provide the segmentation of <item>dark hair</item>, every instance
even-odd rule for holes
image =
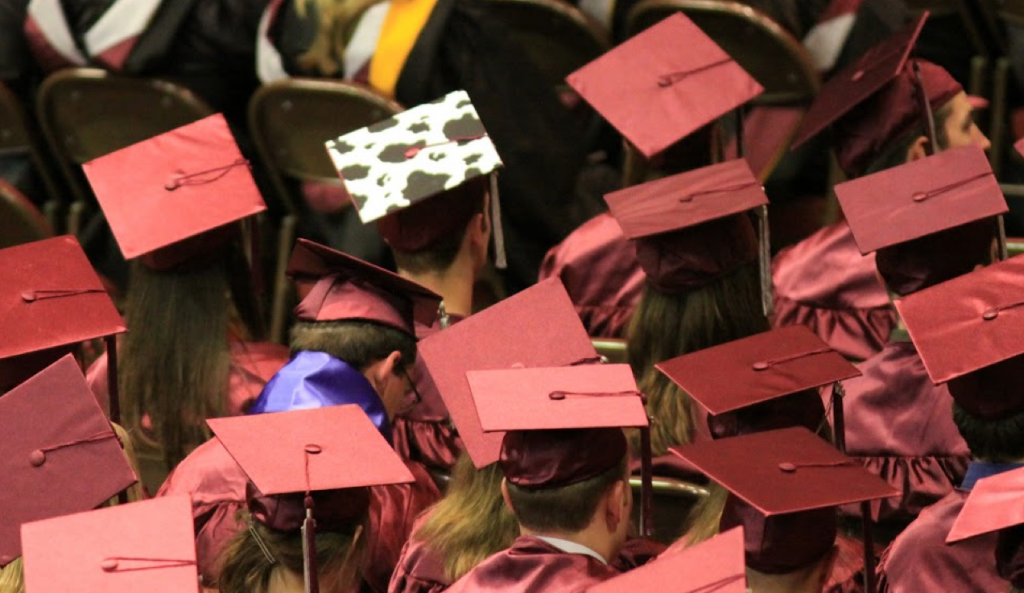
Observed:
[[[406,368],[415,362],[417,354],[416,339],[403,331],[376,322],[359,320],[344,320],[319,322],[297,321],[291,331],[290,347],[293,354],[302,351],[323,352],[345,362],[362,371],[377,361],[384,359],[394,351],[399,351],[402,358],[399,368]]]
[[[767,331],[769,324],[763,313],[760,295],[760,276],[757,262],[752,262],[696,290],[680,295],[662,294],[648,285],[632,319],[629,329],[629,363],[638,379],[639,389],[647,396],[647,410],[654,420],[651,429],[652,449],[655,456],[665,454],[669,447],[689,443],[691,436],[691,399],[669,379],[654,368],[656,364],[678,356]],[[638,450],[637,435],[633,435],[634,450]]]
[[[446,271],[453,265],[466,234],[468,228],[478,214],[483,213],[488,189],[487,176],[476,178],[433,198],[420,206],[448,210],[440,213],[433,211],[428,214],[417,209],[417,205],[393,214],[406,225],[437,225],[436,217],[446,215],[451,217],[464,218],[464,222],[451,231],[442,235],[423,248],[415,251],[405,251],[392,245],[392,252],[398,268],[417,274]],[[456,225],[456,221],[452,221],[451,225]]]
[[[918,122],[911,130],[887,147],[882,152],[866,169],[863,176],[879,172],[905,164],[907,159],[907,152],[912,144],[921,136],[928,137],[922,123]],[[933,147],[936,152],[945,150],[948,145],[948,136],[944,125],[952,113],[952,107],[948,101],[946,104],[933,112],[937,147]]]
[[[218,559],[221,566],[217,582],[212,584],[222,593],[266,593],[273,571],[280,567],[299,575],[303,574],[303,537],[300,531],[286,532],[274,531],[251,519],[246,511],[242,511],[239,523],[250,527],[242,527],[229,542]],[[317,531],[316,536],[316,558],[321,578],[327,575],[337,576],[340,590],[346,590],[356,583],[361,573],[360,568],[366,547],[366,531],[356,524],[350,533],[342,533]],[[261,546],[261,542],[266,548],[266,554]],[[357,532],[361,532],[357,540]]]
[[[518,522],[524,527],[539,532],[566,532],[573,533],[581,531],[589,525],[598,507],[600,500],[615,482],[626,480],[628,458],[628,454],[613,468],[593,478],[561,488],[551,489],[534,489],[517,486],[507,481],[507,491]]]
[[[956,425],[974,457],[991,462],[1013,462],[1024,458],[1024,411],[999,420],[984,420],[973,415],[954,401],[953,406],[953,418]]]
[[[171,270],[157,271],[133,261],[124,313],[130,329],[121,346],[119,381],[125,427],[138,438],[160,447],[167,465],[173,467],[194,447],[209,438],[204,419],[224,415],[225,392],[229,383],[230,352],[228,343],[229,331],[246,340],[262,330],[248,265],[238,245],[234,244],[207,260]],[[143,418],[148,416],[153,431],[142,431]]]

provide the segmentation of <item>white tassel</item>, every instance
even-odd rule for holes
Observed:
[[[497,171],[493,171],[490,175],[490,188],[491,218],[495,250],[495,268],[500,269],[507,269],[507,262],[503,232],[499,194],[498,188]]]
[[[1006,234],[1004,216],[1002,215],[997,216],[999,257],[1002,262],[1009,258]]]
[[[770,319],[773,315],[773,284],[771,270],[770,231],[767,209],[767,205],[763,205],[758,209],[759,235],[759,260],[760,282],[762,305],[764,315]]]

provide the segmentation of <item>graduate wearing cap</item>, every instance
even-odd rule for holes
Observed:
[[[137,481],[132,462],[121,445],[119,434],[107,419],[90,392],[81,371],[73,357],[68,355],[49,366],[0,398],[0,430],[5,435],[0,445],[0,457],[3,461],[4,488],[0,495],[4,509],[0,519],[0,589],[14,593],[23,592],[21,556],[31,550],[31,541],[27,545],[20,535],[24,524],[96,508],[129,489],[124,499],[136,500],[141,494],[137,488],[128,488]]]
[[[428,323],[436,317],[440,296],[396,275],[316,243],[300,240],[293,253],[288,270],[306,296],[295,309],[298,320],[292,330],[292,359],[267,384],[248,414],[253,415],[354,404],[359,406],[388,442],[391,438],[390,420],[405,405],[417,354],[414,323]],[[229,539],[242,527],[236,520],[236,511],[245,505],[246,475],[220,442],[213,439],[189,455],[168,478],[158,495],[188,493],[192,496],[200,571],[207,583],[216,582],[219,575],[218,559]],[[372,519],[366,537],[370,550],[362,573],[369,587],[384,592],[398,556],[417,515],[441,496],[422,464],[407,463],[417,483],[371,488],[370,511]]]
[[[549,279],[511,297],[442,332],[433,335],[421,342],[420,351],[432,384],[444,400],[466,451],[455,466],[444,499],[419,519],[405,548],[389,587],[390,593],[425,593],[442,591],[486,558],[508,548],[519,534],[518,524],[504,502],[501,492],[502,470],[499,464],[502,434],[483,431],[466,375],[466,371],[580,364],[597,361],[598,357],[564,289],[556,279]],[[620,566],[636,566],[661,550],[642,540],[632,540],[615,561]]]
[[[488,249],[492,231],[501,229],[491,211],[498,208],[495,181],[502,162],[466,93],[458,90],[437,101],[415,107],[396,116],[327,142],[327,149],[364,223],[374,224],[392,252],[399,275],[439,293],[445,306],[437,321],[416,324],[416,336],[421,339],[472,314],[474,288],[488,261]],[[396,450],[405,457],[442,470],[450,470],[462,450],[435,387],[424,379],[423,362],[417,358],[416,388],[421,400],[397,417],[392,425]],[[384,158],[386,146],[407,147],[403,156]],[[495,233],[496,260],[504,260],[503,244]],[[440,174],[449,175],[442,185],[428,181]],[[375,181],[386,176],[390,183],[380,186]]]
[[[832,126],[834,148],[841,170],[851,179],[886,169],[951,148],[974,145],[987,150],[989,142],[972,120],[973,103],[956,80],[940,67],[920,59],[908,58],[926,17],[922,17],[870,50],[825,83],[806,116],[794,142],[794,149]],[[886,292],[877,281],[873,256],[861,255],[845,221],[837,222],[820,230],[799,243],[778,253],[773,262],[776,325],[802,324],[808,326],[824,340],[853,360],[863,360],[882,350],[895,326],[895,317]],[[928,100],[922,102],[920,88]]]
[[[837,507],[844,504],[859,503],[897,495],[898,491],[860,467],[856,461],[842,454],[823,439],[803,427],[797,426],[695,444],[672,450],[678,455],[702,470],[730,493],[720,520],[722,532],[742,524],[744,529],[746,573],[750,591],[817,593],[822,591],[836,558],[836,539],[838,532]],[[866,545],[865,560],[873,559],[874,551]],[[864,590],[873,593],[874,579],[869,579]]]
[[[243,221],[267,209],[223,115],[213,115],[85,163],[82,167],[124,257],[131,262],[130,285],[123,308],[131,330],[124,340],[118,388],[125,398],[125,424],[146,456],[153,460],[143,478],[151,489],[158,487],[167,471],[210,436],[202,422],[204,418],[245,413],[266,380],[287,360],[287,352],[281,346],[257,342],[263,330],[250,268],[243,247]],[[107,360],[100,358],[89,377],[100,378]],[[112,387],[96,380],[92,386],[99,394]]]
[[[946,386],[953,400],[953,418],[973,457],[961,484],[923,512],[895,539],[881,559],[879,575],[883,591],[900,592],[936,590],[977,591],[1008,591],[1008,580],[997,572],[993,559],[997,538],[985,536],[947,546],[948,537],[956,526],[969,532],[970,523],[959,523],[958,518],[970,493],[990,476],[1001,476],[1024,465],[1024,432],[1021,428],[1024,400],[1020,386],[1024,376],[1024,341],[1021,336],[1024,259],[1017,257],[987,267],[896,301],[897,307],[932,381]]]
[[[260,29],[257,51],[257,68],[264,83],[291,76],[338,78],[365,84],[408,107],[423,105],[461,88],[469,94],[508,167],[499,180],[500,193],[505,196],[504,226],[510,263],[505,278],[512,292],[533,284],[543,254],[582,222],[576,203],[575,184],[587,150],[580,139],[586,136],[547,81],[503,23],[496,20],[487,6],[467,0],[422,0],[412,1],[366,0],[340,5],[333,0],[274,0],[268,4]]]
[[[679,171],[711,163],[711,151],[691,146],[705,140],[721,117],[761,93],[762,87],[691,21],[682,14],[674,14],[567,77],[570,85],[628,139],[630,150],[644,155],[632,160],[653,163],[665,160],[675,162]],[[630,320],[644,293],[645,273],[636,262],[635,252],[611,213],[601,213],[583,225],[547,254],[541,266],[541,279],[557,276],[564,282],[591,336],[625,338]],[[646,180],[638,164],[625,182],[628,186]],[[636,89],[624,96],[623,88]],[[678,167],[680,159],[687,165]]]
[[[647,398],[647,409],[657,421],[652,428],[652,447],[655,458],[666,455],[667,448],[710,436],[687,395],[653,368],[655,364],[683,354],[762,332],[769,329],[764,306],[770,305],[766,226],[764,215],[767,199],[761,186],[743,160],[733,160],[636,186],[605,196],[612,214],[634,246],[638,261],[646,277],[645,292],[629,328],[630,363]]]
[[[656,367],[697,402],[705,413],[708,428],[715,440],[798,426],[819,434],[823,439],[832,439],[842,448],[844,440],[842,394],[836,391],[839,381],[858,375],[857,369],[805,327],[789,326],[702,350],[660,363]],[[856,580],[864,568],[863,544],[840,532],[835,539],[836,551],[827,576],[826,592],[858,590]],[[725,500],[725,490],[713,489],[710,499],[696,508],[690,519],[690,528],[678,545],[692,545],[712,533],[717,533]],[[819,387],[835,393],[825,408],[818,392]],[[835,435],[830,432],[828,423],[833,418],[837,418]]]
[[[1007,211],[1007,205],[982,149],[974,147],[955,148],[836,186],[836,192],[855,241],[862,253],[876,252],[876,267],[884,285],[895,295],[906,296],[961,275],[991,261],[997,234],[997,216]],[[902,491],[902,498],[882,501],[873,508],[873,519],[882,525],[884,540],[893,537],[923,509],[945,496],[962,480],[971,455],[949,412],[953,401],[945,385],[936,385],[929,379],[920,355],[905,331],[895,331],[880,352],[858,365],[863,375],[845,382],[847,453],[859,458],[866,467]]]
[[[511,547],[483,561],[450,587],[451,592],[486,591],[504,592],[553,591],[578,591],[616,576],[620,571],[611,565],[628,539],[633,498],[629,483],[629,445],[621,427],[647,427],[648,419],[628,365],[578,365],[565,367],[527,368],[467,372],[466,379],[484,431],[503,431],[499,463],[503,474],[502,493],[506,504],[519,522],[520,534]]]
[[[374,528],[372,489],[414,482],[414,476],[358,405],[342,405],[209,421],[220,442],[246,474],[245,510],[240,513],[242,525],[220,557],[222,568],[217,587],[221,593],[273,593],[279,591],[362,591],[366,562],[379,552],[368,537]]]

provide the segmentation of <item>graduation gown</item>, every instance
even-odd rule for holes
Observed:
[[[772,270],[774,287],[774,325],[778,327],[797,324],[805,325],[830,346],[850,359],[863,360],[879,352],[887,341],[896,323],[896,315],[885,289],[878,278],[873,255],[864,256],[859,252],[848,225],[841,220],[822,229],[800,242],[778,253],[773,260]]]
[[[617,222],[609,213],[602,213],[583,224],[547,253],[541,265],[539,280],[555,276],[560,278],[589,334],[596,337],[625,338],[629,322],[643,294],[645,276],[636,259],[635,248],[626,238]]]
[[[230,355],[229,384],[225,396],[225,414],[231,416],[245,414],[259,395],[267,381],[288,362],[290,357],[288,348],[277,343],[247,342],[231,340],[229,344]],[[86,374],[87,381],[91,389],[104,409],[108,406],[107,361],[105,352],[89,368]]]
[[[537,537],[521,536],[515,540],[510,548],[487,559],[452,585],[448,590],[452,593],[464,593],[484,591],[498,593],[569,593],[582,592],[589,587],[619,575],[620,571],[588,555],[564,552]]]
[[[214,438],[192,452],[170,475],[156,496],[188,494],[192,497],[193,518],[196,537],[197,559],[199,571],[205,583],[215,582],[219,572],[218,558],[232,538],[245,525],[237,520],[238,512],[246,507],[245,493],[248,477],[218,440]],[[440,494],[429,475],[419,464],[406,463],[416,479],[416,483],[371,487],[366,554],[363,567],[364,585],[379,593],[384,593],[402,548],[411,533],[414,520],[425,509],[439,500]]]
[[[896,538],[883,554],[878,569],[879,593],[916,593],[930,591],[985,592],[1006,592],[1011,584],[998,576],[995,560],[996,533],[986,534],[950,545],[945,545],[945,540],[964,504],[971,488],[978,479],[1020,467],[1020,464],[991,464],[972,462],[962,485],[933,505],[922,511],[916,520]]]
[[[416,387],[421,399],[412,409],[397,414],[391,424],[395,451],[405,459],[422,463],[428,467],[450,472],[463,449],[462,443],[451,421],[445,405],[421,357],[416,360]],[[417,338],[421,340],[441,330],[438,322],[430,327],[417,323],[415,327]],[[449,315],[451,324],[461,321],[464,317],[457,315]]]
[[[963,478],[970,461],[970,452],[953,421],[951,396],[945,385],[936,386],[931,381],[913,343],[906,341],[891,341],[877,354],[858,366],[863,375],[844,382],[847,454],[859,459],[866,468],[902,491],[902,497],[872,501],[873,520],[880,522],[909,523],[926,507],[945,497]],[[843,510],[859,517],[861,507]]]
[[[356,26],[337,76],[366,82],[407,107],[423,104],[460,88],[468,92],[505,165],[499,177],[502,214],[509,268],[507,278],[513,291],[534,284],[543,254],[583,222],[576,205],[575,184],[585,159],[584,134],[547,81],[502,24],[489,14],[486,4],[474,0],[437,0],[424,23],[394,12],[396,4],[381,3],[368,8]],[[259,73],[264,82],[289,75],[321,76],[318,72],[304,71],[298,61],[314,39],[316,14],[311,5],[303,18],[296,13],[293,2],[274,1],[265,14],[257,53]],[[409,50],[403,53],[394,37],[415,38]],[[377,72],[398,70],[397,77],[376,76]]]

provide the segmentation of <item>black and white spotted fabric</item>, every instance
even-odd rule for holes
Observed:
[[[396,210],[404,208],[473,178],[490,173],[503,165],[466,91],[455,91],[436,101],[418,106],[388,119],[326,142],[328,152],[357,208],[362,222],[368,223]]]

